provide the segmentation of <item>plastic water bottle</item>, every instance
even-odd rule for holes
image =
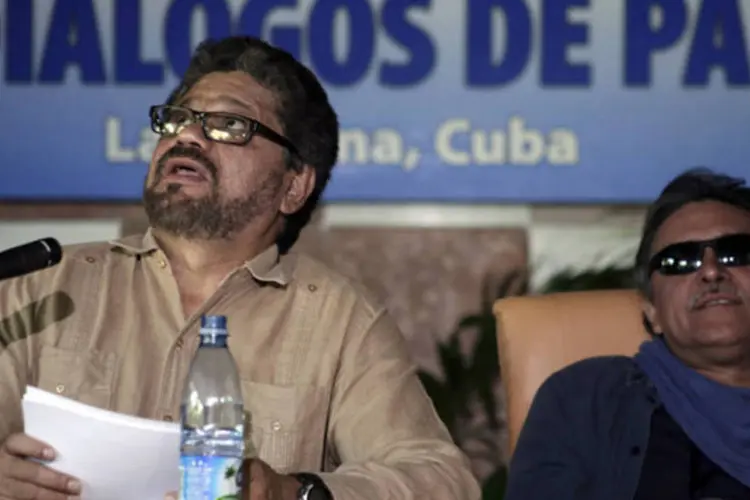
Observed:
[[[237,367],[228,348],[227,320],[225,316],[204,316],[201,323],[200,336],[200,346],[192,362],[184,391],[181,408],[181,479],[180,500],[225,500],[241,498],[241,478],[240,473],[244,449],[244,417],[242,393]]]

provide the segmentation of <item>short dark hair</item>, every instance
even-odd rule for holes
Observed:
[[[297,240],[301,231],[309,221],[329,180],[338,155],[339,129],[338,118],[328,99],[327,94],[315,75],[289,53],[252,36],[236,36],[217,40],[207,40],[200,44],[195,51],[180,84],[170,95],[167,102],[172,104],[186,94],[198,81],[209,73],[239,71],[248,74],[262,86],[274,93],[277,100],[276,112],[282,127],[282,132],[296,147],[303,163],[308,164],[315,170],[316,179],[313,191],[303,207],[295,213],[288,216],[283,230],[277,239],[280,252],[286,253]],[[289,156],[288,167],[293,168],[299,165],[299,159]]]
[[[640,243],[636,256],[635,269],[635,281],[641,293],[646,297],[651,298],[650,279],[648,271],[648,266],[651,255],[653,242],[660,227],[670,216],[689,203],[711,200],[717,201],[743,209],[750,212],[750,188],[745,187],[745,180],[717,173],[708,168],[701,167],[688,170],[676,177],[666,186],[657,199],[650,207],[647,213]]]

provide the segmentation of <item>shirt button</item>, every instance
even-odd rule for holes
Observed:
[[[55,387],[55,391],[59,394],[62,394],[65,390],[65,385],[61,384],[59,384]]]
[[[171,422],[173,421],[173,417],[170,415],[165,415],[163,418],[163,420],[167,422]]]
[[[282,426],[282,425],[279,421],[275,421],[272,423],[272,427],[273,431],[277,432],[281,430]]]
[[[158,265],[162,268],[166,268],[166,261],[163,259],[159,259],[158,261]]]
[[[311,285],[308,285],[308,290],[311,292],[315,292],[317,290],[317,286],[313,284],[309,284]]]
[[[630,452],[632,456],[636,456],[640,455],[641,450],[639,446],[633,446],[630,451]]]
[[[85,258],[86,262],[90,263],[94,263],[96,259],[93,257],[89,256]]]

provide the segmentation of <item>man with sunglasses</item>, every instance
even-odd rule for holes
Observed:
[[[308,257],[290,251],[319,200],[337,158],[338,119],[316,77],[289,54],[250,37],[235,37],[199,46],[182,81],[164,105],[152,106],[149,113],[153,130],[160,136],[144,186],[144,205],[151,225],[147,233],[113,242],[66,247],[60,266],[0,284],[0,467],[0,499],[63,500],[82,493],[79,480],[54,472],[54,449],[23,434],[20,403],[26,383],[102,408],[151,419],[178,420],[183,383],[198,343],[199,318],[204,314],[227,315],[231,350],[238,364],[248,417],[248,458],[243,475],[251,500],[479,499],[479,488],[464,454],[453,444],[416,375],[403,338],[384,308],[358,285]]]
[[[664,190],[648,212],[636,261],[636,279],[643,298],[644,323],[652,336],[634,357],[599,357],[578,362],[552,375],[539,389],[522,430],[511,464],[507,500],[567,499],[589,500],[730,500],[750,498],[750,190],[742,180],[719,175],[704,169],[695,169],[675,178]]]

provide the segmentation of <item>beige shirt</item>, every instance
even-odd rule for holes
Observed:
[[[182,388],[197,345],[201,314],[220,314],[228,316],[229,345],[240,372],[245,405],[250,417],[248,443],[264,461],[281,473],[308,471],[321,473],[337,500],[480,499],[479,488],[466,458],[452,442],[419,381],[400,332],[383,308],[356,284],[305,255],[279,256],[274,246],[228,276],[218,290],[194,316],[185,321],[176,283],[166,259],[150,233],[113,242],[65,247],[63,261],[55,267],[20,278],[0,282],[0,442],[22,427],[20,402],[26,383],[98,407],[146,418],[178,421]]]

